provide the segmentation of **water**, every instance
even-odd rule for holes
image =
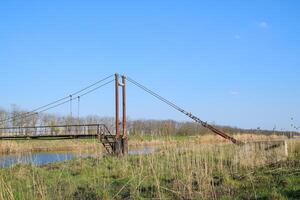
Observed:
[[[73,153],[67,152],[69,153],[36,153],[20,155],[10,155],[0,156],[0,166],[1,168],[5,167],[9,167],[16,164],[31,164],[39,166],[44,165],[51,163],[62,161],[70,160],[76,157],[77,156]]]
[[[84,158],[87,157],[95,157],[95,154],[87,154],[79,155],[74,152],[54,152],[56,153],[50,152],[36,152],[38,153],[22,154],[5,155],[1,156],[0,154],[0,168],[5,168],[10,167],[17,164],[30,164],[38,166],[40,166],[52,163],[71,160],[78,157]],[[157,149],[154,147],[143,147],[141,148],[129,150],[129,154],[133,155],[137,155],[148,154],[152,153]]]

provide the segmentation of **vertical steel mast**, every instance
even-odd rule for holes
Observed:
[[[115,128],[116,133],[115,150],[114,148],[115,153],[119,155],[121,152],[121,144],[122,146],[120,133],[119,120],[119,74],[116,73],[115,76]]]
[[[120,85],[119,80],[119,74],[116,73],[115,76],[115,118],[116,136],[114,153],[118,155],[122,155],[120,154],[126,155],[128,152],[127,130],[126,109],[126,78],[124,74],[122,77],[122,82]],[[119,86],[123,87],[122,88],[122,135],[120,129],[119,110]]]
[[[122,77],[122,106],[123,114],[122,112],[123,117],[122,126],[123,124],[122,146],[122,152],[124,155],[128,154],[128,149],[127,132],[127,122],[126,117],[127,119],[126,112],[126,78],[124,74]]]

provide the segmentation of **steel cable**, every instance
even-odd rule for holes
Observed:
[[[168,105],[181,112],[185,114],[185,115],[189,115],[191,114],[180,107],[170,101],[158,94],[141,84],[129,77],[126,77],[127,80],[140,88],[150,94],[155,97],[161,101],[162,101]],[[193,115],[194,120],[197,120],[202,123],[206,123],[205,122],[194,116]]]
[[[97,90],[106,85],[114,81],[114,79],[107,82],[82,94],[76,97],[72,97],[75,96],[77,94],[79,94],[84,91],[106,80],[114,76],[112,75],[111,75],[91,85],[72,94],[60,99],[50,103],[44,106],[42,106],[29,112],[28,112],[18,115],[0,121],[0,123],[6,122],[10,122],[14,120],[18,120],[32,116],[45,111],[49,110],[67,103],[79,97],[85,96],[86,95]],[[65,100],[67,101],[62,101]]]
[[[220,130],[219,130],[206,122],[202,121],[202,120],[195,116],[191,113],[186,111],[170,101],[163,97],[141,84],[129,77],[126,77],[126,79],[130,82],[156,98],[170,106],[184,114],[192,119],[196,122],[201,124],[203,127],[207,128],[213,132],[221,136],[222,137],[231,141],[235,144],[241,145],[243,143],[228,135]]]

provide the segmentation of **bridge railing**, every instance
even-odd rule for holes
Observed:
[[[8,137],[16,136],[14,137],[23,136],[60,136],[65,135],[70,136],[75,135],[73,136],[80,135],[93,135],[106,134],[110,134],[110,133],[107,127],[103,124],[85,124],[81,125],[63,125],[47,126],[43,126],[21,127],[14,127],[0,128],[0,137]]]

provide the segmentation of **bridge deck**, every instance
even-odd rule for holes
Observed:
[[[67,134],[65,135],[26,135],[8,136],[0,136],[0,140],[16,140],[21,139],[19,140],[26,139],[64,139],[83,138],[81,139],[88,138],[95,138],[99,136],[96,134]]]
[[[0,140],[15,140],[38,139],[52,140],[67,139],[91,138],[94,138],[98,139],[98,141],[102,143],[107,152],[112,154],[115,153],[115,144],[116,140],[115,135],[112,135],[108,129],[104,124],[83,124],[81,125],[67,125],[45,126],[18,127],[10,127],[0,128]]]
[[[106,126],[102,124],[84,124],[82,125],[65,125],[47,126],[43,126],[21,127],[12,127],[0,128],[0,140],[7,139],[38,139],[45,138],[43,139],[50,138],[87,138],[100,136],[102,134],[110,134]]]

